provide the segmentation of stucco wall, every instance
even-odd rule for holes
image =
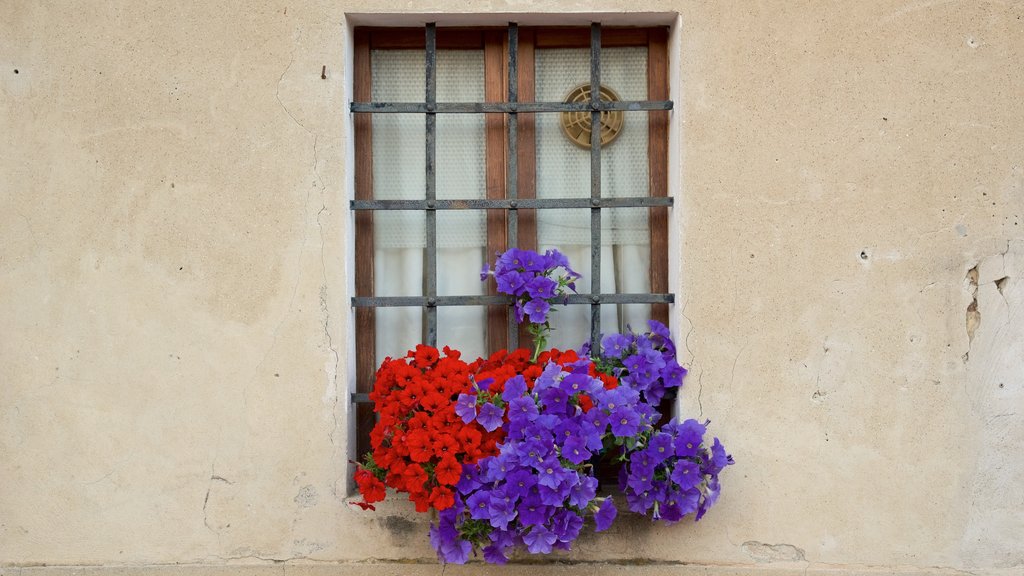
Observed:
[[[511,18],[494,12],[611,12],[606,21],[627,21],[637,2],[352,1],[275,3],[47,2],[0,0],[0,573],[61,572],[32,566],[252,565],[283,560],[285,572],[316,571],[311,561],[359,573],[434,572],[424,521],[399,501],[368,514],[346,505],[350,377],[349,245],[348,12],[485,12],[494,24]],[[1006,572],[1024,569],[1024,104],[1024,2],[742,2],[648,2],[646,12],[676,12],[676,173],[674,322],[691,375],[681,401],[685,413],[706,416],[739,463],[725,472],[722,501],[701,523],[664,528],[629,519],[605,535],[586,537],[564,560],[656,561],[644,568],[559,566],[557,572],[697,573],[951,571]],[[361,564],[392,559],[424,561],[420,566]],[[207,574],[198,567],[155,570]]]

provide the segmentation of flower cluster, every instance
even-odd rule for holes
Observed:
[[[676,362],[676,349],[667,327],[658,321],[649,320],[650,331],[638,335],[628,328],[626,334],[609,334],[602,339],[600,354],[594,357],[600,370],[617,376],[626,384],[640,392],[646,401],[654,405],[658,404],[669,389],[680,387],[687,371]],[[589,353],[589,343],[583,345],[583,354]]]
[[[364,499],[361,506],[370,507],[385,496],[385,485],[409,494],[409,499],[415,503],[417,511],[443,510],[455,504],[455,486],[462,475],[463,465],[497,453],[503,431],[462,422],[456,412],[455,398],[472,387],[475,368],[461,360],[459,352],[445,347],[443,358],[434,347],[419,345],[404,358],[395,359],[387,358],[379,369],[370,398],[375,404],[379,419],[371,433],[372,453],[366,455],[355,478]]]
[[[556,548],[567,549],[580,533],[586,515],[593,513],[597,530],[605,530],[617,514],[612,500],[596,498],[598,483],[589,460],[603,450],[607,439],[621,444],[649,429],[658,415],[652,406],[642,401],[637,391],[591,375],[594,364],[587,359],[569,360],[576,355],[559,354],[565,365],[550,361],[532,385],[520,375],[507,380],[500,395],[482,390],[459,395],[457,410],[465,423],[475,422],[486,428],[500,425],[507,432],[498,455],[482,459],[474,466],[467,466],[459,483],[456,505],[439,514],[439,523],[431,529],[431,541],[442,560],[462,564],[473,550],[482,549],[487,562],[505,563],[509,549],[523,545],[530,553],[547,553]]]
[[[486,280],[489,275],[495,275],[498,291],[515,297],[515,312],[518,322],[522,323],[525,317],[529,318],[530,323],[541,325],[547,323],[552,304],[567,294],[566,290],[575,291],[575,282],[581,275],[571,269],[567,258],[556,250],[548,250],[542,255],[532,251],[516,249],[510,249],[499,256],[492,270],[486,263],[481,272],[481,281]]]
[[[373,451],[365,456],[355,476],[366,509],[385,497],[387,487],[407,493],[418,511],[438,510],[437,522],[431,524],[430,540],[442,562],[463,563],[479,551],[487,562],[504,563],[516,547],[538,554],[569,548],[581,532],[586,518],[592,517],[597,531],[606,530],[618,513],[612,498],[598,497],[598,470],[607,463],[618,468],[618,483],[630,510],[672,524],[692,512],[698,521],[719,496],[719,472],[733,461],[716,438],[705,442],[706,425],[693,420],[664,422],[656,407],[667,403],[666,393],[680,387],[687,371],[676,362],[676,349],[666,326],[650,320],[648,332],[605,335],[597,353],[585,345],[578,351],[543,350],[550,330],[551,305],[575,288],[576,275],[563,255],[552,249],[544,254],[514,249],[499,256],[493,270],[485,265],[481,279],[494,274],[499,291],[512,295],[517,319],[528,322],[535,350],[500,351],[467,364],[456,350],[418,346],[401,359],[387,358],[378,371],[371,396],[380,419],[370,435]]]
[[[650,513],[653,519],[660,519],[670,524],[678,521],[687,514],[695,513],[695,520],[699,520],[718,498],[719,490],[718,475],[725,466],[733,463],[732,457],[726,453],[717,437],[709,447],[704,438],[707,426],[692,419],[680,423],[674,419],[658,430],[646,435],[641,445],[629,453],[627,461],[620,471],[620,488],[626,496],[629,509],[640,514]]]

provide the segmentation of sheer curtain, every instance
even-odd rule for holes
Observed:
[[[378,114],[373,116],[373,178],[375,199],[423,199],[425,186],[425,120],[422,114]],[[424,276],[425,216],[421,211],[377,211],[374,217],[374,256],[375,290],[378,296],[423,295]],[[485,198],[484,116],[476,114],[438,114],[437,119],[437,198]],[[646,208],[603,210],[602,245],[602,292],[649,292],[649,235]],[[485,293],[477,273],[485,259],[494,259],[486,253],[485,217],[483,211],[437,211],[439,295],[473,295]],[[575,146],[561,133],[559,114],[537,114],[537,194],[539,198],[590,197],[590,151]],[[603,196],[648,195],[647,113],[627,113],[621,136],[602,151]],[[537,210],[538,246],[562,250],[583,277],[577,286],[581,293],[590,291],[590,215],[588,210]],[[374,50],[371,55],[373,74],[372,95],[373,101],[423,101],[424,89],[424,56],[421,50]],[[538,101],[560,101],[577,85],[589,82],[589,49],[560,49],[536,51],[536,88]],[[438,101],[483,102],[484,60],[482,51],[439,49],[437,59]],[[425,340],[423,314],[421,308],[377,308],[376,359],[400,355]],[[485,311],[482,307],[438,307],[438,344],[456,347],[471,359],[485,354]],[[613,89],[623,99],[646,100],[646,48],[607,48],[602,52],[602,84]],[[554,331],[551,346],[577,349],[589,336],[589,306],[564,306],[553,317]],[[627,323],[641,328],[651,312],[649,305],[602,306],[602,328],[605,333],[621,330]]]
[[[378,114],[373,116],[373,178],[375,199],[423,199],[425,195],[425,117],[421,114]],[[424,294],[425,214],[413,211],[375,212],[374,239],[375,290],[377,296],[420,295]],[[438,114],[436,137],[436,192],[438,198],[483,198],[485,193],[484,116],[475,114]],[[485,257],[485,220],[483,211],[437,211],[438,295],[475,295],[485,293],[478,274]],[[373,101],[423,102],[425,81],[424,55],[421,50],[381,50],[372,52],[373,83],[372,94]],[[437,56],[437,92],[439,101],[466,102],[484,101],[484,60],[482,51],[439,50]],[[423,313],[420,308],[378,308],[376,315],[376,346],[379,362],[386,356],[395,356],[425,341]],[[471,359],[484,354],[484,309],[480,307],[438,307],[438,346],[455,346]]]

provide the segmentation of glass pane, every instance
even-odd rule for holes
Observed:
[[[486,308],[478,306],[452,306],[450,307],[438,307],[438,348],[441,349],[446,345],[463,352],[462,359],[469,362],[485,355],[484,321]]]
[[[424,294],[424,277],[425,213],[421,211],[375,211],[374,216],[374,296],[419,296]]]
[[[418,307],[384,307],[376,309],[376,364],[378,365],[387,357],[398,358],[425,341],[423,332],[424,320],[423,309]]]

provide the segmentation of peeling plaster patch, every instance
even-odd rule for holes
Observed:
[[[996,287],[1000,294],[1005,296],[1005,291],[1004,293],[1009,277],[1005,276],[1001,278],[994,281]]]
[[[963,359],[965,363],[969,360],[970,351],[976,331],[981,323],[981,315],[978,309],[978,285],[979,277],[978,264],[968,270],[966,278],[972,298],[971,302],[968,306],[966,311],[965,326],[968,338],[968,351],[964,354]]]
[[[302,508],[309,508],[315,506],[318,502],[318,493],[313,485],[304,485],[299,491],[293,500],[297,504]]]
[[[747,555],[758,562],[792,562],[805,561],[805,551],[790,544],[767,544],[755,541],[748,541],[742,544],[742,548]]]

